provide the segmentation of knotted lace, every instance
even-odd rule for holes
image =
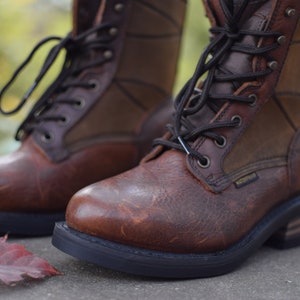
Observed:
[[[77,36],[68,35],[64,38],[53,36],[44,39],[35,46],[29,55],[24,61],[16,70],[9,81],[8,81],[0,92],[0,112],[5,115],[11,115],[21,110],[33,92],[37,87],[47,73],[58,57],[62,50],[65,50],[65,59],[63,63],[61,71],[57,78],[35,104],[26,118],[18,129],[16,135],[16,139],[20,140],[25,132],[29,133],[35,129],[41,131],[45,137],[49,134],[38,126],[42,122],[65,121],[65,116],[45,114],[45,112],[50,110],[53,105],[65,104],[76,105],[80,105],[79,100],[77,99],[57,97],[68,89],[74,87],[80,87],[89,89],[95,87],[95,82],[87,82],[77,79],[79,74],[84,70],[104,63],[111,59],[113,54],[110,44],[113,40],[114,36],[108,34],[109,30],[113,28],[111,24],[101,24],[90,29]],[[57,40],[57,44],[51,49],[44,62],[39,72],[32,85],[24,95],[16,107],[10,110],[3,110],[3,96],[26,66],[28,65],[38,50],[44,45]],[[96,60],[82,64],[82,57],[86,57],[96,51],[101,51],[104,53],[109,50],[110,55],[105,56],[101,56]],[[55,100],[51,96],[55,94]]]
[[[256,101],[255,95],[250,96],[235,95],[234,93],[228,94],[216,94],[211,87],[215,83],[226,82],[235,84],[239,83],[236,89],[244,83],[266,76],[272,72],[272,69],[268,68],[264,70],[242,74],[235,74],[229,73],[222,69],[222,75],[216,71],[220,70],[220,61],[230,52],[238,52],[254,56],[257,55],[263,56],[268,61],[272,60],[268,53],[280,46],[275,42],[268,46],[262,47],[246,45],[240,42],[245,36],[252,36],[258,38],[277,38],[282,35],[277,32],[270,32],[240,29],[241,18],[248,4],[248,0],[243,0],[238,10],[234,13],[234,6],[233,1],[220,0],[221,5],[227,21],[225,26],[221,27],[214,27],[210,29],[214,36],[211,42],[205,50],[200,58],[193,76],[188,81],[179,93],[175,100],[175,111],[173,119],[173,124],[168,124],[167,128],[171,135],[170,139],[156,139],[153,145],[161,145],[169,149],[172,148],[185,152],[199,160],[200,164],[206,165],[208,161],[206,157],[191,147],[191,143],[200,137],[210,138],[220,145],[224,142],[224,138],[216,132],[218,129],[239,126],[241,121],[238,117],[234,118],[230,121],[214,122],[196,127],[192,123],[188,117],[196,114],[207,104],[213,111],[217,112],[224,101],[243,103],[249,105]],[[203,75],[207,76],[200,89],[195,88]]]

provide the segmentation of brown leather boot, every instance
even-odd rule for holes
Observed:
[[[115,177],[87,187],[74,196],[67,209],[66,224],[60,224],[56,227],[53,242],[56,247],[76,257],[110,268],[136,274],[165,277],[202,277],[218,275],[233,270],[266,241],[276,246],[289,247],[300,245],[300,94],[300,2],[295,0],[226,1],[222,0],[205,0],[207,13],[212,23],[213,38],[200,60],[194,75],[181,92],[176,102],[176,112],[173,124],[169,126],[169,134],[162,139],[156,141],[157,147],[138,167]],[[194,90],[197,82],[206,73],[207,77],[200,85],[200,89]]]
[[[78,0],[74,2],[74,32],[62,40],[55,37],[42,41],[32,53],[40,46],[49,40],[58,39],[58,44],[51,51],[37,79],[20,104],[12,113],[21,108],[28,96],[39,82],[62,48],[66,51],[66,59],[60,75],[35,105],[19,129],[17,137],[23,140],[19,150],[0,159],[0,231],[14,234],[37,235],[51,234],[55,221],[64,220],[64,211],[69,200],[75,192],[87,185],[124,171],[137,165],[141,157],[150,150],[153,139],[165,132],[165,122],[170,119],[172,109],[171,96],[175,74],[186,2],[182,0],[116,0],[112,1],[98,0],[88,1]],[[27,60],[13,77],[12,81],[27,63]],[[10,81],[1,94],[10,86]]]

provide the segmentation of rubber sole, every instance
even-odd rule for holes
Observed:
[[[127,273],[145,276],[167,278],[197,278],[210,277],[224,274],[232,271],[240,265],[260,247],[267,241],[272,245],[278,247],[278,235],[273,245],[273,235],[292,221],[300,217],[300,197],[297,197],[276,208],[267,215],[245,236],[237,243],[225,250],[213,253],[175,254],[136,248],[112,242],[96,237],[81,233],[68,227],[65,223],[58,223],[55,227],[52,240],[53,245],[64,252],[79,259],[97,264],[103,267]],[[295,246],[300,244],[300,233],[297,238],[293,235],[293,243],[289,246]]]
[[[54,227],[56,222],[65,221],[65,212],[49,214],[23,213],[0,212],[0,232],[3,234],[17,235],[24,236],[41,236],[52,235]]]

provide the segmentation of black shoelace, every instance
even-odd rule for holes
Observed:
[[[77,106],[81,105],[81,99],[65,98],[61,97],[57,99],[59,94],[63,93],[68,89],[74,87],[80,87],[88,89],[95,88],[95,82],[84,82],[75,78],[84,70],[102,64],[112,59],[113,53],[109,43],[113,41],[114,36],[108,34],[110,29],[115,29],[111,24],[102,24],[86,31],[79,35],[74,37],[70,34],[64,38],[53,36],[44,39],[35,46],[29,55],[24,61],[16,70],[9,81],[8,81],[0,92],[0,112],[5,115],[12,115],[22,109],[33,92],[42,80],[48,71],[54,63],[62,50],[66,51],[65,57],[60,74],[35,104],[26,118],[17,130],[16,139],[20,140],[25,132],[29,133],[35,130],[41,131],[45,138],[50,138],[49,134],[38,126],[42,122],[65,122],[65,116],[45,114],[53,105],[66,104]],[[16,107],[10,110],[4,110],[2,106],[3,96],[19,75],[30,62],[38,50],[44,45],[52,41],[59,42],[51,49],[44,62],[38,75],[31,86]],[[82,65],[80,62],[80,57],[85,57],[94,51],[101,51],[110,55],[97,56],[100,58]]]
[[[248,0],[243,0],[237,12],[234,14],[234,6],[232,1],[220,0],[227,22],[224,27],[216,27],[209,29],[214,35],[213,39],[201,56],[197,65],[195,72],[179,93],[175,100],[175,111],[173,119],[173,124],[168,124],[167,128],[171,135],[169,139],[158,138],[154,141],[154,145],[161,145],[168,149],[176,149],[196,158],[202,166],[208,166],[208,158],[192,148],[190,144],[200,137],[212,139],[215,143],[221,146],[225,143],[224,137],[216,132],[219,129],[240,126],[241,120],[239,116],[233,117],[230,121],[214,122],[204,125],[198,128],[194,126],[188,117],[194,115],[207,105],[216,113],[220,107],[220,103],[227,101],[242,103],[249,105],[254,105],[257,99],[255,93],[249,96],[245,96],[230,94],[214,94],[211,88],[213,83],[223,82],[238,83],[238,87],[243,83],[257,79],[266,76],[272,72],[271,68],[261,71],[242,74],[223,73],[218,75],[216,71],[220,68],[219,63],[222,58],[228,53],[233,51],[255,56],[256,55],[262,55],[267,61],[271,61],[271,57],[267,56],[269,52],[277,48],[279,44],[275,42],[269,46],[262,47],[250,46],[239,42],[244,36],[252,36],[258,38],[277,38],[282,35],[277,32],[269,32],[250,30],[243,30],[238,28],[242,15],[248,4]],[[208,74],[200,89],[196,88],[197,84],[204,74]]]

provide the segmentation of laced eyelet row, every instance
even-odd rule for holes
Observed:
[[[285,11],[285,16],[290,18],[296,15],[296,10],[293,8],[288,7]],[[275,61],[271,61],[267,64],[269,68],[273,71],[277,70],[279,65],[277,61],[273,60]],[[284,45],[286,43],[286,39],[287,40],[285,35],[282,35],[277,38],[277,43],[280,45]]]
[[[121,2],[117,2],[119,3],[114,4],[114,11],[117,13],[122,13],[124,11],[125,5]],[[120,30],[116,27],[111,27],[108,32],[110,36],[114,37],[118,35],[119,31]],[[103,57],[107,60],[110,60],[114,55],[113,51],[111,50],[107,50],[103,53]]]
[[[203,169],[209,168],[211,164],[211,161],[209,157],[205,155],[203,155],[201,161],[199,158],[197,161],[198,165]],[[220,148],[225,148],[227,144],[227,140],[226,137],[221,135],[220,137],[219,135],[219,140],[214,140],[215,145]],[[239,115],[234,115],[230,120],[237,123],[236,127],[240,127],[242,124],[242,117]]]
[[[202,168],[204,169],[209,168],[209,167],[211,163],[210,158],[207,156],[203,156],[201,160],[197,160],[198,165]],[[216,140],[214,141],[216,145],[220,148],[224,148],[226,146],[227,142],[226,138],[223,136],[219,136],[220,140]],[[296,10],[293,8],[288,7],[285,11],[286,18],[287,17],[292,17],[296,15]],[[253,101],[248,105],[252,107],[257,104],[258,98],[256,94],[252,94],[248,96],[248,97]],[[267,64],[270,69],[274,71],[278,69],[278,62],[274,60],[275,61],[271,61]],[[237,122],[237,127],[240,127],[242,124],[242,120],[241,116],[237,115],[236,115],[231,118],[231,120]],[[285,35],[282,35],[277,38],[277,42],[279,45],[283,45],[286,43],[287,39]]]
[[[237,128],[243,126],[243,118],[238,114],[232,115],[231,119],[214,122],[201,126],[197,128],[189,117],[203,108],[207,104],[214,111],[218,111],[219,106],[216,101],[221,100],[236,101],[254,108],[258,101],[258,95],[254,93],[247,96],[231,94],[226,99],[226,95],[215,93],[210,89],[215,82],[233,82],[238,81],[240,84],[254,81],[269,75],[273,71],[277,71],[281,64],[275,59],[270,58],[272,51],[287,43],[287,36],[282,33],[271,31],[260,32],[249,30],[238,30],[232,26],[225,27],[215,27],[211,28],[211,32],[215,35],[212,41],[205,50],[199,61],[195,72],[192,77],[180,92],[175,101],[176,114],[174,114],[174,123],[167,126],[172,136],[168,139],[159,139],[155,140],[154,145],[162,145],[169,149],[175,148],[195,158],[199,166],[204,169],[211,167],[211,160],[209,156],[203,155],[191,146],[196,139],[201,136],[213,141],[218,148],[224,148],[228,145],[226,136],[215,133],[215,130],[223,128]],[[254,71],[252,75],[247,73],[239,77],[239,74],[232,74],[221,69],[219,61],[223,54],[231,48],[235,51],[249,54],[254,56],[259,55],[266,59],[267,68]],[[225,0],[221,0],[221,4],[228,20],[228,24],[237,24],[243,15],[243,10],[248,6],[248,1],[242,0],[237,12],[233,11],[229,6]],[[268,39],[273,38],[272,43],[263,46],[255,45],[251,48],[236,41],[247,35],[254,36]],[[200,80],[205,75],[206,79],[203,83],[201,91],[195,94],[195,88]],[[286,17],[292,17],[296,14],[296,10],[292,8],[286,8],[285,13]],[[217,47],[225,44],[224,40],[232,41],[229,43],[225,43],[226,47]],[[215,72],[219,69],[221,70],[220,74]]]
[[[86,105],[86,101],[85,98],[82,97],[74,99],[74,104],[72,105],[74,109],[78,110],[82,110]],[[48,132],[47,133],[43,133],[40,137],[41,141],[44,143],[48,144],[53,141],[53,134],[52,134]],[[61,126],[67,126],[71,121],[71,120],[68,116],[64,115],[65,116],[61,116],[60,121],[59,119],[57,123]]]

